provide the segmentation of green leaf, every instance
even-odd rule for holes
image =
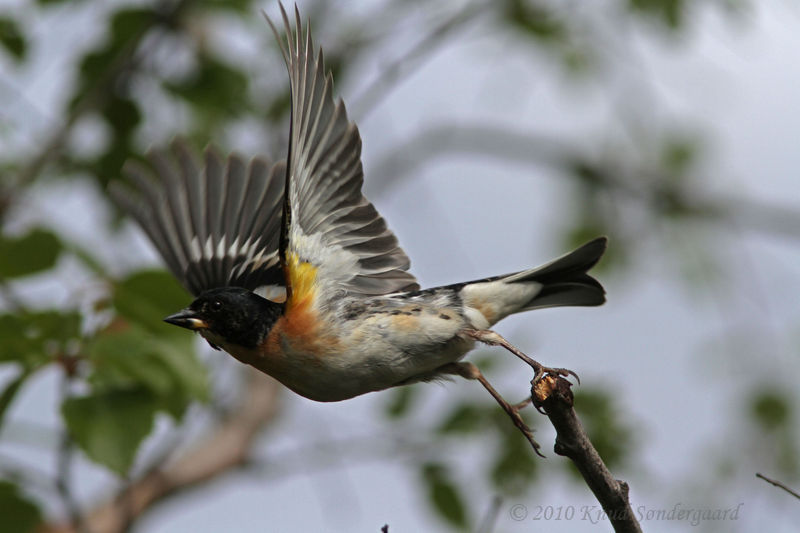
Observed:
[[[80,80],[75,89],[69,104],[69,109],[74,111],[76,105],[83,100],[85,94],[90,91],[94,92],[99,87],[105,88],[104,97],[112,96],[116,81],[124,74],[118,71],[121,60],[134,50],[135,41],[143,39],[146,32],[155,22],[160,20],[154,8],[129,8],[115,12],[109,24],[109,37],[106,43],[100,47],[89,52],[81,59],[79,67]],[[125,71],[126,82],[131,73]],[[114,128],[114,124],[110,123],[110,127]]]
[[[775,391],[762,391],[753,397],[750,408],[751,416],[759,425],[763,430],[770,431],[775,431],[786,427],[792,421],[793,415],[790,400],[785,394]]]
[[[157,16],[153,8],[128,8],[117,11],[113,16],[110,27],[111,33],[111,39],[113,43],[120,45],[126,44],[132,40],[139,37],[142,32],[146,30]]]
[[[204,115],[220,113],[224,115],[234,116],[247,109],[248,101],[248,89],[249,79],[243,72],[215,58],[207,53],[199,53],[198,58],[198,68],[185,79],[178,82],[164,84],[165,88],[194,106],[199,113]]]
[[[666,171],[670,173],[671,177],[678,178],[684,178],[698,158],[699,147],[697,141],[686,136],[680,136],[676,135],[668,139],[661,148],[661,162]]]
[[[192,400],[206,401],[209,396],[209,383],[206,367],[196,359],[193,343],[194,336],[164,323],[162,319],[189,304],[189,296],[172,276],[164,271],[147,270],[135,273],[117,284],[112,295],[113,304],[118,313],[130,322],[123,331],[111,329],[101,333],[95,338],[89,351],[94,367],[90,380],[98,391],[124,387],[144,387],[152,393],[159,407],[179,419]]]
[[[175,379],[160,357],[158,342],[146,332],[137,328],[121,332],[101,332],[92,342],[89,348],[89,357],[94,367],[89,379],[94,391],[126,388],[145,387],[157,395],[167,395],[175,385]]]
[[[608,467],[612,469],[623,463],[629,456],[634,446],[634,433],[630,427],[624,423],[614,403],[612,394],[605,390],[582,387],[575,392],[575,408],[588,435],[601,457]]]
[[[467,529],[468,521],[466,510],[460,491],[450,478],[446,468],[442,465],[433,462],[422,467],[423,481],[426,486],[429,500],[439,515],[452,525],[461,529]]]
[[[37,527],[42,521],[42,515],[40,510],[37,505],[23,495],[16,485],[7,481],[0,480],[0,517],[2,517],[2,530],[6,533],[31,533],[36,531]]]
[[[60,241],[52,232],[40,229],[35,229],[21,237],[12,237],[0,236],[0,278],[12,278],[24,276],[50,269],[55,265],[62,248]]]
[[[394,389],[388,396],[389,401],[385,408],[386,415],[390,418],[400,418],[408,414],[410,410],[418,389],[410,386],[405,386]]]
[[[481,429],[486,427],[486,408],[482,405],[465,403],[456,406],[445,418],[436,430],[440,433],[447,433],[464,434],[473,433]],[[496,404],[490,407],[495,408]]]
[[[6,412],[24,383],[31,374],[30,370],[25,369],[15,378],[8,383],[2,393],[0,393],[0,428],[3,428],[3,422]]]
[[[81,316],[76,312],[43,311],[32,313],[4,314],[0,316],[0,362],[9,361],[19,362],[26,368],[34,368],[50,362],[60,354],[74,350],[73,344],[80,341]]]
[[[796,403],[791,393],[772,387],[771,391],[766,387],[759,387],[750,398],[750,418],[756,423],[759,446],[766,450],[772,450],[769,454],[774,462],[774,468],[783,472],[788,476],[795,477],[800,469],[796,451],[798,447],[793,422],[795,418],[793,405]]]
[[[558,20],[551,11],[525,0],[506,0],[504,17],[513,26],[537,40],[545,42],[553,42],[564,41],[567,36],[566,28],[562,21]]]
[[[100,111],[103,118],[111,130],[111,139],[106,149],[90,166],[103,187],[107,186],[110,176],[119,175],[124,162],[133,155],[133,134],[141,121],[141,112],[137,103],[130,98],[113,95],[109,95],[104,101]]]
[[[19,62],[24,59],[27,51],[27,40],[19,26],[15,20],[7,16],[0,16],[0,43],[13,58]]]
[[[685,17],[685,9],[684,0],[629,0],[630,8],[660,19],[670,29],[675,30],[681,27]]]
[[[97,179],[102,188],[106,188],[112,176],[118,176],[126,160],[135,155],[133,147],[132,135],[125,134],[121,135],[119,130],[113,130],[106,151],[92,161],[88,162],[87,166]]]
[[[123,476],[127,474],[133,464],[139,446],[152,429],[155,415],[158,405],[157,399],[150,390],[143,388],[133,389],[111,390],[67,399],[62,406],[62,414],[72,437],[89,458]]]
[[[287,88],[286,90],[280,93],[272,99],[266,107],[265,116],[269,122],[277,122],[283,118],[290,111],[291,105],[291,91]]]
[[[247,16],[252,15],[252,8],[253,0],[204,0],[202,3],[204,8],[236,11]]]
[[[513,495],[520,495],[525,493],[535,479],[538,472],[539,462],[524,436],[512,426],[513,431],[505,433],[498,452],[492,463],[490,474],[493,484],[503,493]]]
[[[104,266],[89,250],[74,243],[65,243],[65,250],[77,259],[88,269],[99,278],[104,279],[108,276]]]
[[[209,397],[209,381],[205,365],[198,361],[192,348],[192,335],[186,335],[182,338],[162,338],[154,336],[138,327],[122,331],[103,331],[94,339],[89,349],[89,357],[93,364],[93,371],[89,378],[95,391],[128,388],[143,387],[151,391],[158,400],[160,408],[165,410],[178,420],[186,408],[192,400],[206,401]]]
[[[135,101],[131,99],[115,96],[108,99],[105,103],[102,113],[105,119],[113,130],[116,136],[124,138],[130,135],[141,122],[141,113],[138,106]]]
[[[163,318],[187,306],[191,298],[172,276],[165,271],[148,270],[135,273],[118,284],[114,289],[113,304],[120,315],[160,335],[175,335],[180,334],[184,338],[186,332],[164,323]]]

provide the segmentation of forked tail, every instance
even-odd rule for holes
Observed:
[[[500,278],[506,283],[535,282],[542,284],[541,290],[527,303],[518,310],[522,311],[544,307],[565,306],[596,306],[605,303],[605,290],[599,282],[587,273],[599,261],[606,249],[607,237],[599,237],[571,252],[542,266]]]
[[[605,303],[605,292],[601,284],[587,273],[599,260],[605,251],[607,243],[607,237],[599,237],[569,253],[544,265],[524,271],[467,283],[461,288],[460,293],[465,305],[481,312],[491,325],[510,314],[540,308],[562,306],[596,306]]]

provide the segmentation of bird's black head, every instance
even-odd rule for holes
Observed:
[[[213,347],[217,348],[216,344],[233,344],[248,348],[254,348],[264,339],[283,312],[283,304],[276,303],[261,297],[249,290],[237,287],[226,287],[205,291],[185,309],[164,319],[168,323],[199,332],[206,338]]]

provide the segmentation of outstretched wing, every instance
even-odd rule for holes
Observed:
[[[228,286],[237,286],[274,296],[283,291],[284,277],[278,256],[284,185],[285,165],[282,161],[272,166],[264,158],[254,158],[248,164],[235,154],[223,160],[214,148],[206,148],[202,169],[195,155],[183,140],[174,140],[168,150],[149,150],[146,164],[130,161],[124,167],[130,183],[115,182],[110,189],[111,197],[138,222],[154,244],[172,272],[195,297],[207,289]],[[277,291],[269,289],[273,286],[280,287]]]
[[[286,196],[281,254],[286,266],[290,304],[297,289],[313,285],[315,298],[325,302],[344,294],[378,295],[418,288],[415,278],[407,271],[411,263],[394,235],[373,206],[362,194],[363,173],[360,159],[361,141],[356,125],[348,121],[343,101],[334,102],[332,91],[333,77],[326,71],[321,50],[316,56],[309,30],[303,37],[299,13],[295,7],[296,32],[292,32],[286,12],[281,4],[281,11],[287,34],[284,42],[268,16],[268,21],[279,43],[290,74],[291,97],[291,126],[286,183]]]

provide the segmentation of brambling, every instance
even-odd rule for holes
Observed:
[[[210,345],[270,375],[303,397],[322,402],[340,401],[371,392],[452,375],[478,380],[508,413],[538,452],[538,448],[518,412],[519,406],[504,401],[474,364],[460,361],[478,342],[503,346],[532,366],[537,380],[546,373],[573,374],[568,370],[543,367],[489,328],[504,317],[522,311],[555,306],[596,306],[605,302],[604,288],[586,272],[598,262],[607,245],[603,236],[543,266],[520,272],[423,290],[409,271],[410,262],[382,217],[362,193],[361,141],[356,125],[348,120],[343,101],[333,99],[331,74],[325,70],[322,51],[315,52],[309,30],[303,35],[299,13],[295,7],[296,33],[292,32],[287,14],[280,5],[287,35],[284,42],[268,16],[289,71],[291,94],[290,138],[287,160],[272,164],[261,156],[246,162],[234,154],[224,160],[214,148],[207,148],[202,166],[183,141],[173,141],[170,150],[150,150],[147,165],[131,162],[125,167],[132,186],[114,183],[111,196],[140,223],[174,275],[196,298],[189,306],[164,321],[198,332]]]

